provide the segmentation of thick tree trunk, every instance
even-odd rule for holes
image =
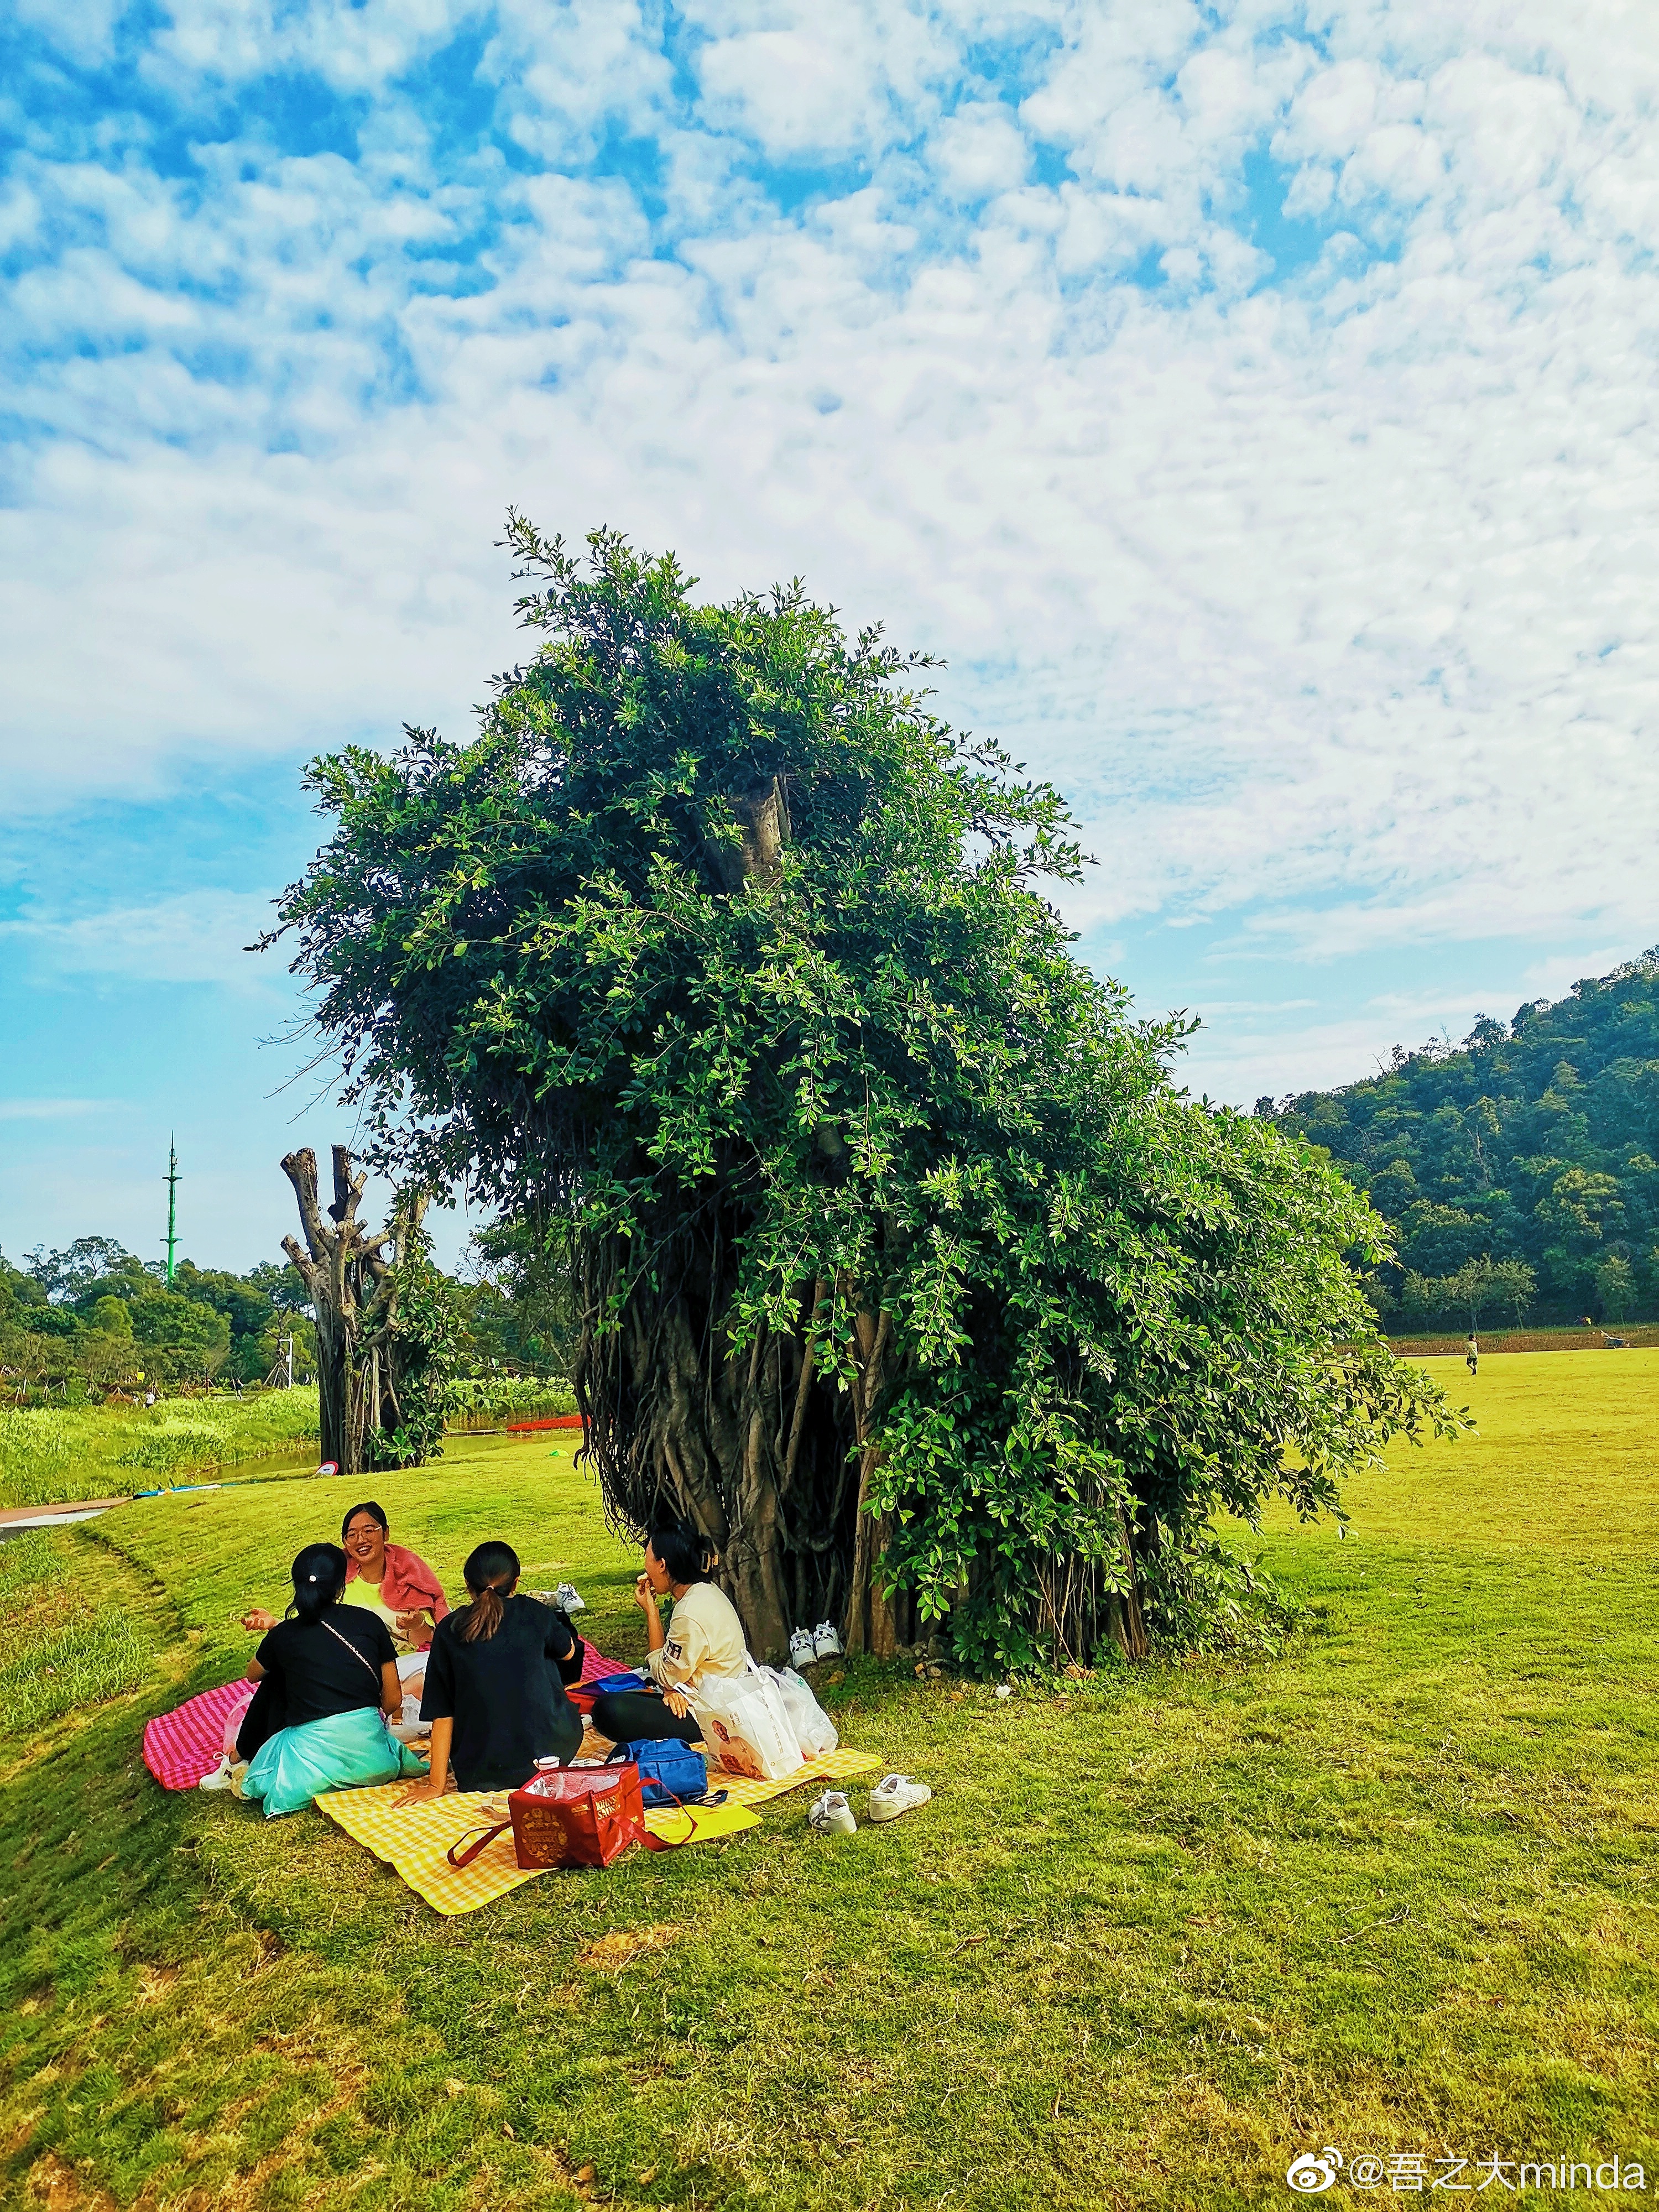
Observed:
[[[791,1626],[837,1621],[847,1653],[888,1658],[914,1640],[919,1626],[913,1595],[885,1589],[882,1565],[890,1522],[871,1509],[881,1467],[880,1423],[892,1387],[892,1319],[887,1310],[854,1310],[843,1388],[825,1356],[830,1285],[802,1285],[792,1328],[763,1328],[738,1350],[732,1334],[742,1210],[710,1202],[692,1227],[683,1214],[640,1229],[639,1248],[652,1256],[647,1267],[621,1239],[583,1247],[582,1321],[573,1376],[608,1516],[617,1530],[637,1541],[659,1518],[690,1518],[719,1553],[718,1578],[739,1611],[751,1651],[768,1662],[784,1657]],[[1057,1663],[1087,1665],[1106,1641],[1138,1660],[1148,1651],[1137,1558],[1120,1515],[1126,1589],[1109,1589],[1104,1571],[1074,1558],[1055,1559],[1038,1575],[1036,1629]],[[856,1305],[850,1283],[840,1283],[838,1310]]]
[[[718,1579],[737,1605],[755,1656],[769,1662],[786,1657],[790,1627],[841,1617],[849,1580],[856,1503],[852,1411],[845,1395],[823,1379],[813,1329],[821,1318],[827,1285],[802,1285],[794,1327],[786,1332],[763,1326],[747,1345],[734,1345],[730,1310],[737,1281],[733,1215],[711,1206],[699,1225],[653,1246],[655,1265],[641,1269],[621,1239],[586,1247],[581,1293],[583,1321],[573,1377],[608,1514],[617,1528],[637,1540],[658,1518],[683,1516],[696,1522],[719,1555]],[[603,1325],[619,1297],[615,1326]]]
[[[691,1519],[720,1555],[719,1579],[739,1611],[751,1651],[764,1662],[783,1658],[791,1626],[839,1621],[847,1652],[889,1657],[915,1634],[915,1599],[885,1589],[882,1559],[891,1533],[887,1518],[871,1510],[881,1465],[880,1423],[891,1389],[892,1316],[880,1306],[879,1285],[837,1281],[832,1311],[854,1314],[848,1343],[823,1343],[830,1285],[802,1283],[793,1327],[741,1328],[736,1318],[740,1253],[751,1221],[748,1159],[720,1160],[706,1189],[665,1191],[659,1213],[637,1220],[634,1235],[577,1238],[580,1328],[572,1376],[608,1518],[635,1540],[664,1516]],[[709,838],[703,854],[714,894],[767,896],[780,880],[792,825],[787,781],[770,778],[730,794],[733,836]],[[1138,1604],[1105,1605],[1097,1575],[1085,1587],[1059,1562],[1048,1626],[1054,1645],[1088,1653],[1102,1631],[1145,1650]],[[828,1124],[817,1133],[817,1152],[830,1175],[847,1151],[844,1139]],[[649,1185],[651,1163],[640,1160],[636,1188]]]
[[[855,1326],[856,1380],[852,1392],[858,1446],[859,1480],[854,1553],[842,1632],[844,1648],[850,1656],[867,1651],[877,1657],[890,1657],[914,1633],[914,1602],[908,1592],[888,1592],[883,1586],[879,1569],[890,1532],[889,1516],[871,1510],[872,1486],[883,1455],[874,1439],[887,1378],[886,1369],[891,1339],[891,1315],[860,1312]]]

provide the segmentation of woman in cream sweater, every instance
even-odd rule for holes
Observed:
[[[605,1692],[595,1698],[592,1723],[598,1733],[618,1742],[673,1736],[692,1744],[702,1741],[702,1729],[692,1706],[698,1684],[707,1677],[735,1678],[745,1673],[747,1656],[741,1621],[730,1601],[708,1577],[714,1559],[699,1531],[684,1523],[653,1530],[644,1548],[644,1571],[635,1581],[636,1599],[645,1617],[649,1647],[646,1662],[651,1683],[636,1692]],[[674,1606],[665,1626],[659,1600],[672,1593]]]

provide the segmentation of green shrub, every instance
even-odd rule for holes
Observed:
[[[0,1413],[0,1497],[8,1504],[26,1504],[73,1496],[72,1474],[77,1462],[68,1433],[70,1417],[64,1414],[7,1411]]]
[[[485,1417],[508,1419],[515,1418],[574,1413],[578,1410],[574,1390],[568,1382],[558,1378],[504,1375],[493,1376],[454,1378],[447,1388],[452,1415],[463,1419]]]

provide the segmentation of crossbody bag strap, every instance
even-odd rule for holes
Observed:
[[[319,1619],[317,1624],[354,1655],[368,1670],[378,1686],[380,1680],[380,1670],[357,1646],[335,1629],[325,1620]]]

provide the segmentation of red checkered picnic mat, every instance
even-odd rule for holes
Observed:
[[[145,1727],[143,1753],[146,1765],[164,1788],[178,1790],[193,1788],[218,1765],[223,1753],[226,1727],[230,1716],[245,1711],[253,1694],[254,1684],[240,1678],[193,1697],[174,1711],[150,1720]]]

